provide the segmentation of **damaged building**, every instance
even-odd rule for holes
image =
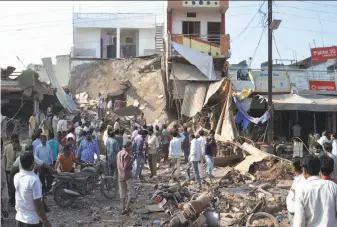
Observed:
[[[16,72],[14,67],[8,67],[5,69],[1,69],[1,111],[2,119],[2,133],[6,135],[5,137],[9,137],[11,133],[17,133],[22,130],[28,130],[28,122],[29,118],[34,112],[38,113],[41,111],[46,111],[47,107],[52,103],[57,103],[58,101],[55,95],[55,90],[49,85],[40,81],[37,73],[31,70],[25,70],[21,72]]]

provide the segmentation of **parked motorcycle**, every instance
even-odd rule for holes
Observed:
[[[118,188],[116,183],[111,176],[105,176],[106,170],[106,163],[103,161],[96,161],[93,163],[84,163],[80,172],[71,173],[65,172],[59,173],[54,175],[55,178],[52,187],[52,191],[56,204],[63,208],[66,208],[72,205],[78,197],[82,197],[88,194],[93,192],[96,187],[96,183],[100,182],[100,190],[104,197],[108,199],[112,199],[116,196]]]

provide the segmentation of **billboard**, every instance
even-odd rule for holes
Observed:
[[[325,47],[315,48],[311,48],[311,54],[312,60],[322,60],[337,59],[337,48],[336,46],[333,46],[329,47]]]
[[[336,91],[336,85],[335,81],[320,81],[310,80],[309,83],[309,90],[314,91]]]
[[[288,78],[287,72],[283,71],[273,71],[272,82],[272,92],[275,93],[289,93],[291,90],[291,84]],[[255,88],[254,92],[264,92],[262,93],[268,92],[268,73],[263,71],[251,71],[250,73],[251,77],[254,82],[255,86]]]

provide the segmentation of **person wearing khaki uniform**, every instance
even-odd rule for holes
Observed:
[[[159,160],[159,158],[158,149],[160,144],[159,143],[158,137],[154,134],[153,129],[149,129],[148,148],[149,167],[151,172],[151,177],[155,176],[156,174],[157,168],[157,164]]]

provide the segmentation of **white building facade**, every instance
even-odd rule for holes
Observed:
[[[158,50],[156,50],[156,36],[162,35],[162,25],[156,24],[156,15],[151,13],[73,13],[73,46],[71,56],[73,58],[120,58],[144,56],[155,54]],[[162,38],[157,40],[162,42]]]

